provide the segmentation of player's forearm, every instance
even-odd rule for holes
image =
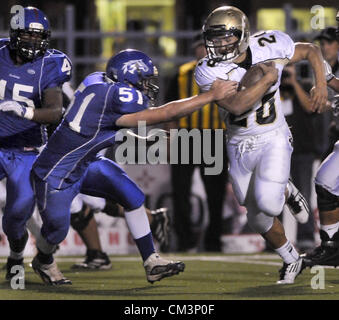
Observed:
[[[240,91],[236,94],[230,99],[225,99],[217,101],[218,105],[231,113],[235,115],[240,115],[247,111],[251,109],[255,103],[263,97],[267,91],[272,85],[273,83],[269,76],[265,75],[261,80],[257,81],[254,85],[250,87]]]
[[[176,119],[180,118],[193,112],[197,110],[206,104],[211,102],[214,98],[213,93],[209,91],[193,97],[192,97],[171,102],[159,107],[154,108],[142,111],[132,114],[125,115],[116,120],[116,125],[122,127],[135,127],[138,125],[138,121],[146,121],[147,125],[151,125],[164,122],[172,121]]]
[[[335,77],[333,78],[328,82],[328,86],[337,92],[339,92],[339,78]]]
[[[316,45],[310,44],[308,47],[307,53],[306,54],[306,58],[310,63],[313,69],[315,76],[316,87],[317,86],[326,86],[326,81],[323,58],[320,48]]]
[[[61,106],[59,107],[48,108],[38,109],[34,109],[34,112],[32,120],[39,123],[44,124],[55,124],[59,123],[62,117],[62,108]]]
[[[213,101],[214,95],[213,97],[213,92],[209,91],[204,93],[188,98],[171,102],[164,107],[167,108],[167,113],[165,121],[171,121],[176,120],[193,112],[199,109],[203,106]]]
[[[326,86],[326,81],[324,61],[320,48],[316,45],[311,43],[295,43],[295,49],[294,54],[290,61],[290,65],[303,60],[308,60],[315,74],[316,86]]]

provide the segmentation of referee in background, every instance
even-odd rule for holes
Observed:
[[[178,146],[179,153],[178,164],[171,164],[171,175],[173,203],[173,207],[174,211],[173,215],[175,232],[177,236],[177,251],[190,252],[196,251],[199,244],[199,234],[193,231],[191,215],[192,210],[191,197],[192,179],[195,168],[199,168],[207,197],[209,213],[209,222],[204,235],[204,251],[221,252],[222,215],[223,203],[226,192],[227,172],[227,162],[225,142],[217,148],[223,148],[223,171],[218,175],[204,175],[204,168],[209,166],[204,163],[203,152],[203,146],[201,146],[202,156],[201,155],[202,164],[193,164],[193,140],[190,138],[189,147],[189,164],[180,164],[180,153],[181,147]],[[192,46],[196,59],[180,66],[178,73],[170,85],[168,93],[166,97],[168,101],[190,97],[199,93],[199,89],[194,79],[194,73],[195,67],[199,60],[207,55],[202,34],[195,37]],[[213,103],[206,105],[202,108],[188,116],[182,118],[175,122],[170,124],[171,128],[185,129],[189,130],[194,129],[212,129],[211,139],[212,151],[212,155],[215,155],[215,145],[214,141],[215,133],[214,129],[225,129],[225,124],[219,115],[218,106]]]

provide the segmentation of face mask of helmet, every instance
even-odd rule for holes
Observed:
[[[236,59],[240,54],[239,47],[239,43],[242,35],[241,31],[236,29],[232,30],[225,30],[224,27],[225,26],[215,27],[216,28],[206,30],[204,33],[204,38],[210,64],[222,61],[232,61]],[[236,39],[236,41],[231,42],[232,37]]]
[[[143,77],[140,70],[138,70],[139,78],[140,80],[136,83],[136,87],[144,93],[150,100],[150,105],[154,107],[155,101],[159,92],[159,88],[156,83],[158,78],[157,76],[157,72],[152,76]]]
[[[46,51],[49,45],[50,31],[28,28],[30,29],[23,29],[11,30],[10,38],[11,44],[11,49],[16,51],[21,58],[26,61],[31,61],[38,57],[43,55]]]

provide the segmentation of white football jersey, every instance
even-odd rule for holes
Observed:
[[[239,116],[235,116],[229,113],[225,112],[225,120],[229,136],[242,135],[257,135],[277,128],[286,124],[281,104],[279,89],[282,70],[292,57],[294,53],[295,46],[293,41],[286,33],[279,31],[268,31],[255,34],[250,37],[249,47],[252,55],[252,65],[264,62],[274,61],[279,72],[278,80],[267,92],[264,97],[253,106],[252,109]],[[214,81],[218,78],[240,82],[247,70],[234,63],[225,61],[217,63],[213,66],[207,65],[208,58],[206,57],[199,61],[195,71],[195,78],[197,83],[202,91],[208,91]]]

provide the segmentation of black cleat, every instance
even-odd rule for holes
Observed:
[[[110,260],[106,253],[103,252],[98,250],[87,250],[85,261],[81,263],[79,263],[72,265],[71,269],[93,270],[108,270],[112,268],[112,265]]]
[[[322,239],[321,245],[314,249],[311,253],[303,255],[305,262],[308,267],[311,267],[315,265],[333,266],[335,267],[339,266],[339,232],[336,232],[331,239],[328,237],[327,233],[320,229],[321,240]]]
[[[7,263],[5,266],[6,268],[6,274],[5,278],[6,280],[10,280],[16,275],[18,270],[17,270],[11,269],[16,266],[21,266],[19,267],[24,268],[23,258],[18,260],[17,259],[13,259],[9,257],[8,256]]]

